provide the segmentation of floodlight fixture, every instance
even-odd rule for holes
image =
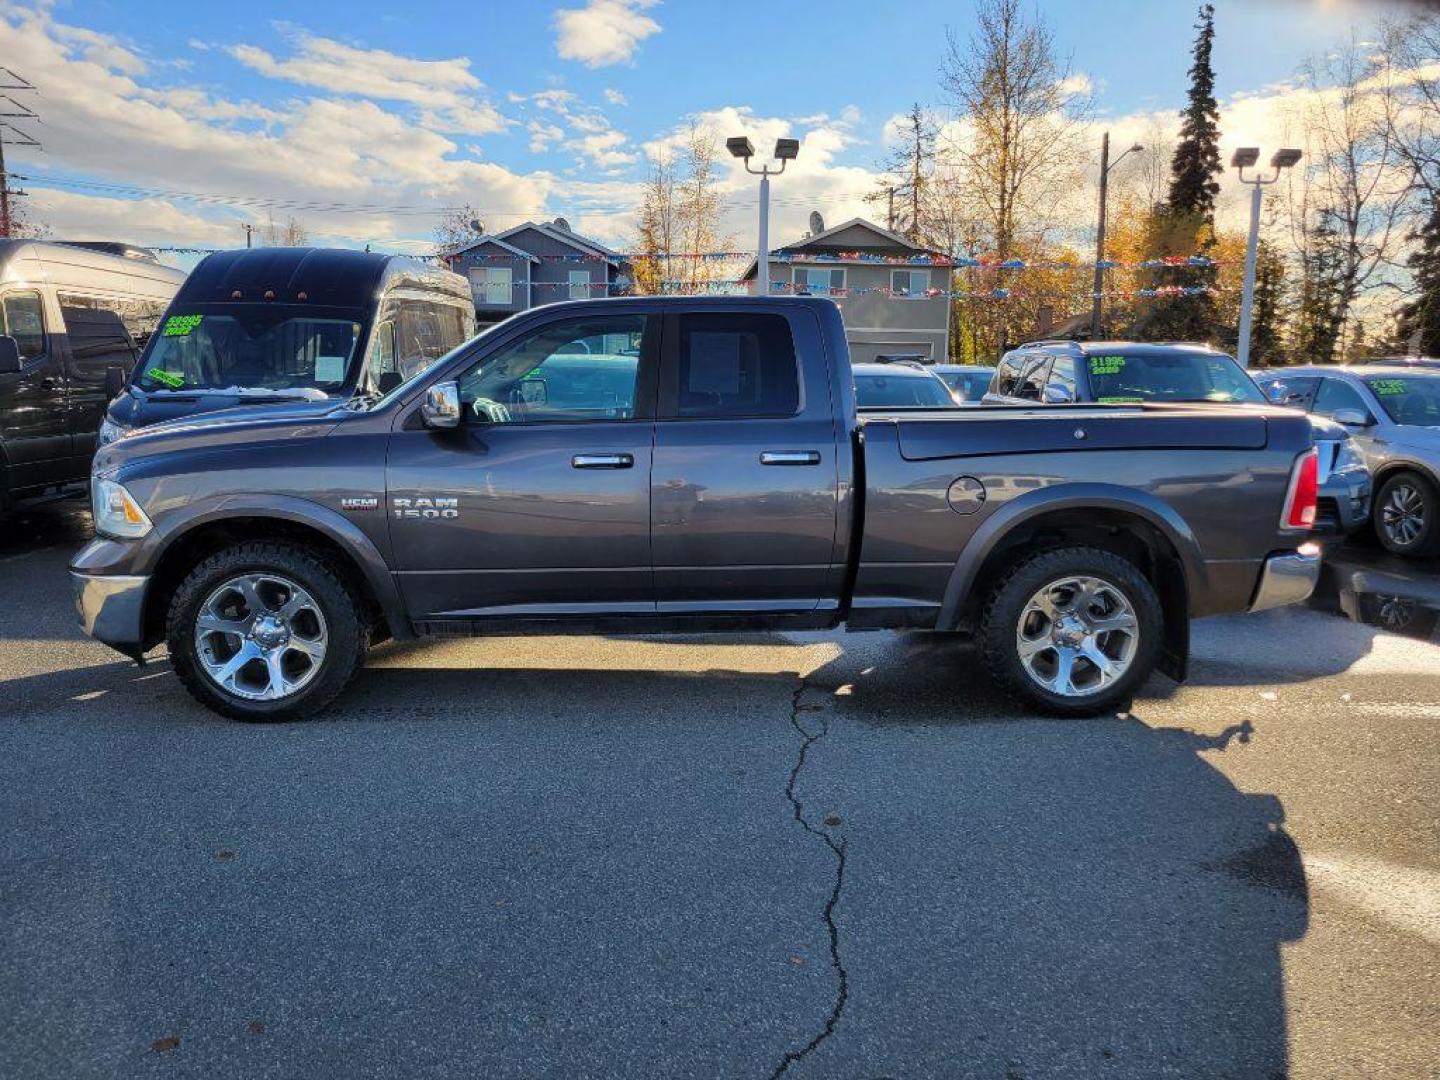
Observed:
[[[1284,148],[1275,152],[1270,161],[1270,167],[1279,169],[1294,167],[1302,157],[1302,151],[1294,148]]]
[[[794,160],[798,155],[800,145],[798,139],[784,138],[776,139],[774,150],[774,157],[779,160],[784,161]]]
[[[726,144],[728,151],[736,158],[748,159],[754,156],[754,147],[750,139],[745,136],[727,138]]]
[[[1235,149],[1231,161],[1232,166],[1242,169],[1255,166],[1259,159],[1260,150],[1255,147],[1244,147]]]

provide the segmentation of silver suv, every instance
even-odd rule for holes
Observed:
[[[1390,551],[1407,556],[1440,555],[1440,372],[1413,366],[1367,364],[1359,367],[1313,366],[1270,371],[1261,383],[1272,401],[1328,417],[1347,428],[1372,475],[1376,489],[1374,525],[1379,542]]]

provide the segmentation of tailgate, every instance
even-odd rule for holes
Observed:
[[[1262,449],[1268,444],[1266,416],[1218,410],[1202,415],[1157,415],[1141,411],[1125,412],[1078,410],[1062,416],[1037,412],[998,412],[992,419],[981,410],[960,417],[902,418],[897,420],[899,448],[904,459],[915,461],[964,456],[1054,452],[1071,450]]]

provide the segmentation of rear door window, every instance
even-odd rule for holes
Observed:
[[[682,418],[782,417],[797,414],[800,404],[799,366],[789,324],[784,315],[741,312],[716,312],[678,315],[677,351],[668,370],[667,413]]]
[[[1071,402],[1076,401],[1076,367],[1074,359],[1070,357],[1056,357],[1052,364],[1047,383],[1060,396],[1056,399]]]
[[[1315,396],[1312,412],[1327,417],[1333,417],[1337,410],[1347,409],[1356,411],[1369,416],[1369,410],[1356,390],[1342,381],[1332,378],[1324,378]]]
[[[1307,410],[1309,409],[1320,380],[1314,377],[1283,377],[1264,380],[1260,383],[1262,389],[1274,404]]]
[[[82,371],[102,372],[110,366],[120,366],[128,373],[133,366],[136,350],[124,317],[124,301],[95,298],[59,293],[58,298],[73,359]]]

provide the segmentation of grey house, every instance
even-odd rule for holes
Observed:
[[[634,273],[621,255],[588,238],[572,232],[563,218],[547,223],[529,222],[479,240],[442,256],[449,268],[469,278],[479,326],[491,325],[519,311],[556,301],[621,295],[630,289]]]
[[[865,260],[862,256],[909,260],[929,258],[948,263],[943,253],[924,248],[867,220],[857,217],[835,227],[823,230],[772,252],[772,257],[787,256],[788,262],[771,261],[772,292],[784,291],[832,296],[841,308],[853,361],[869,361],[881,354],[912,353],[943,364],[948,358],[951,303],[945,297],[927,297],[927,290],[950,291],[952,271],[949,266],[897,265]],[[741,277],[741,281],[754,280],[756,265],[753,261]]]

